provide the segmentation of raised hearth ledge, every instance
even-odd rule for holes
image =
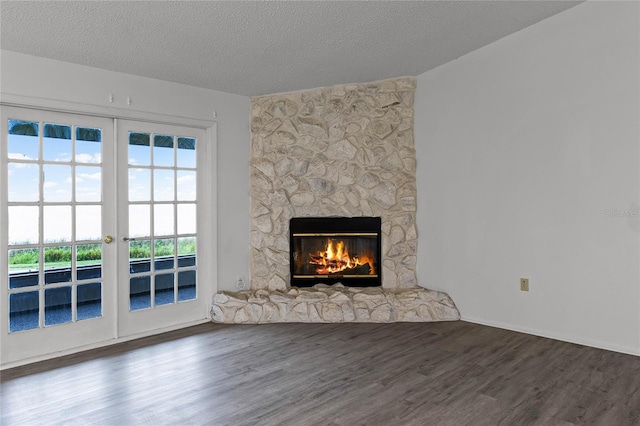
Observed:
[[[255,324],[292,322],[315,323],[363,322],[387,323],[394,322],[427,322],[460,320],[460,314],[451,298],[445,293],[419,287],[404,289],[390,289],[379,287],[368,287],[364,288],[346,287],[339,283],[331,286],[322,283],[310,288],[293,288],[283,291],[271,291],[263,289],[234,292],[220,292],[215,295],[211,313],[213,322],[233,324]]]

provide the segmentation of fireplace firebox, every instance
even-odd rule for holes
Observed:
[[[339,282],[346,286],[360,287],[381,286],[381,217],[326,217],[322,218],[291,218],[290,223],[290,259],[291,287],[309,287],[321,283],[332,285]]]

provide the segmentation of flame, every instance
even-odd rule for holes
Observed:
[[[360,256],[356,255],[352,257],[349,254],[348,250],[343,241],[339,241],[334,245],[333,241],[329,238],[325,251],[319,251],[316,255],[309,253],[311,259],[310,263],[317,266],[315,270],[317,274],[324,275],[336,273],[364,265],[368,263],[370,267],[369,274],[374,275],[375,271],[373,266],[374,262],[366,256]]]

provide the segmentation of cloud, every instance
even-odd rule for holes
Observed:
[[[95,180],[100,181],[101,179],[102,173],[100,172],[97,172],[93,173],[78,173],[76,179],[80,178],[90,180]]]
[[[33,158],[21,153],[13,153],[9,152],[8,155],[8,159],[29,160],[35,160],[37,159]]]
[[[49,188],[54,187],[58,185],[56,182],[46,182],[43,184],[43,188]]]
[[[58,153],[59,156],[57,158],[56,157],[54,161],[63,162],[70,162],[71,160],[71,153],[61,152],[63,153]]]
[[[101,161],[101,155],[100,153],[92,154],[83,153],[79,154],[76,154],[76,160],[77,162],[86,163],[100,163]]]
[[[177,178],[177,182],[180,183],[190,182],[195,180],[195,176],[193,175],[184,175]]]

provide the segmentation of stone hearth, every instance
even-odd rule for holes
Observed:
[[[283,291],[270,291],[262,289],[236,292],[222,292],[215,295],[211,315],[214,322],[237,324],[247,324],[293,322],[316,323],[360,322],[376,322],[380,323],[450,321],[460,319],[460,315],[454,303],[446,293],[420,288],[390,290],[379,287],[360,288],[345,287],[341,283],[331,286],[319,284],[311,288],[293,288]]]

